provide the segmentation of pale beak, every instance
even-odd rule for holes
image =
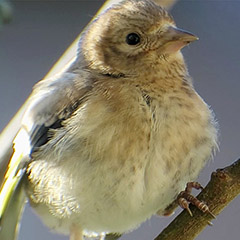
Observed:
[[[198,37],[193,34],[189,32],[178,28],[173,26],[169,26],[167,29],[167,30],[164,35],[165,39],[166,37],[166,42],[164,45],[164,49],[165,53],[171,53],[175,52],[179,50],[190,43],[199,39]]]

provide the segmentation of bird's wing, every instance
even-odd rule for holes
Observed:
[[[61,127],[62,121],[70,117],[71,115],[78,107],[84,99],[86,95],[92,88],[91,78],[89,73],[85,71],[82,71],[77,74],[71,73],[64,73],[58,76],[40,81],[34,88],[33,92],[29,99],[29,104],[23,117],[22,122],[22,127],[27,133],[30,138],[29,140],[30,144],[31,151],[34,151],[38,147],[44,144],[48,141],[48,133],[49,129],[55,129]]]
[[[91,89],[91,82],[89,79],[89,73],[82,71],[82,73],[75,74],[73,73],[64,73],[51,78],[40,81],[35,87],[26,104],[25,112],[22,117],[21,126],[13,141],[12,154],[10,158],[11,151],[6,154],[10,159],[7,165],[1,186],[0,193],[0,240],[14,240],[16,235],[14,230],[17,227],[24,204],[25,198],[23,191],[21,180],[25,171],[25,165],[30,159],[31,153],[38,147],[44,144],[48,141],[48,133],[49,129],[57,128],[61,127],[62,121],[70,117],[72,114],[84,100],[86,95]]]

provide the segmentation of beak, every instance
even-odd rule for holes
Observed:
[[[188,43],[198,40],[199,38],[193,34],[187,31],[177,28],[178,27],[169,26],[167,30],[166,35],[167,35],[169,40],[172,41],[180,41]]]
[[[198,40],[199,38],[193,34],[189,32],[178,28],[173,26],[169,26],[166,31],[164,36],[166,37],[166,43],[164,44],[166,53],[170,53],[175,52],[181,49],[185,46],[194,41]]]

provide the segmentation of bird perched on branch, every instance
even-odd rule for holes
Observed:
[[[148,0],[126,0],[109,8],[89,25],[80,39],[77,60],[64,72],[38,82],[28,100],[21,127],[14,140],[14,151],[3,179],[0,196],[0,232],[1,240],[11,240],[12,235],[8,232],[10,227],[17,224],[26,195],[31,205],[46,225],[55,231],[65,234],[70,234],[72,240],[81,240],[83,231],[101,233],[123,233],[136,227],[155,213],[164,214],[166,209],[177,197],[188,182],[195,180],[216,147],[216,137],[217,133],[212,112],[207,105],[195,91],[180,49],[198,39],[193,34],[177,28],[173,19],[163,8]]]

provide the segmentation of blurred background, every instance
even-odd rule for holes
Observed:
[[[190,73],[194,80],[195,87],[199,93],[214,110],[220,126],[220,150],[213,161],[209,162],[199,177],[199,181],[204,185],[208,182],[212,171],[230,164],[239,157],[240,148],[239,144],[240,132],[239,120],[240,116],[240,99],[239,95],[240,85],[240,1],[202,0],[179,0],[171,11],[179,27],[191,31],[201,39],[183,50]],[[13,116],[30,93],[33,85],[43,77],[90,20],[104,1],[66,1],[59,0],[51,1],[16,1],[12,2],[13,10],[13,19],[10,24],[2,26],[0,30],[0,127],[1,131]],[[236,198],[213,222],[213,227],[207,227],[197,239],[200,240],[204,239],[233,240],[239,239],[240,205],[240,198]],[[61,236],[50,232],[27,205],[24,213],[21,227],[19,240],[67,240],[67,236]],[[121,240],[152,240],[176,215],[172,217],[154,217],[143,224],[136,230],[123,236]]]

